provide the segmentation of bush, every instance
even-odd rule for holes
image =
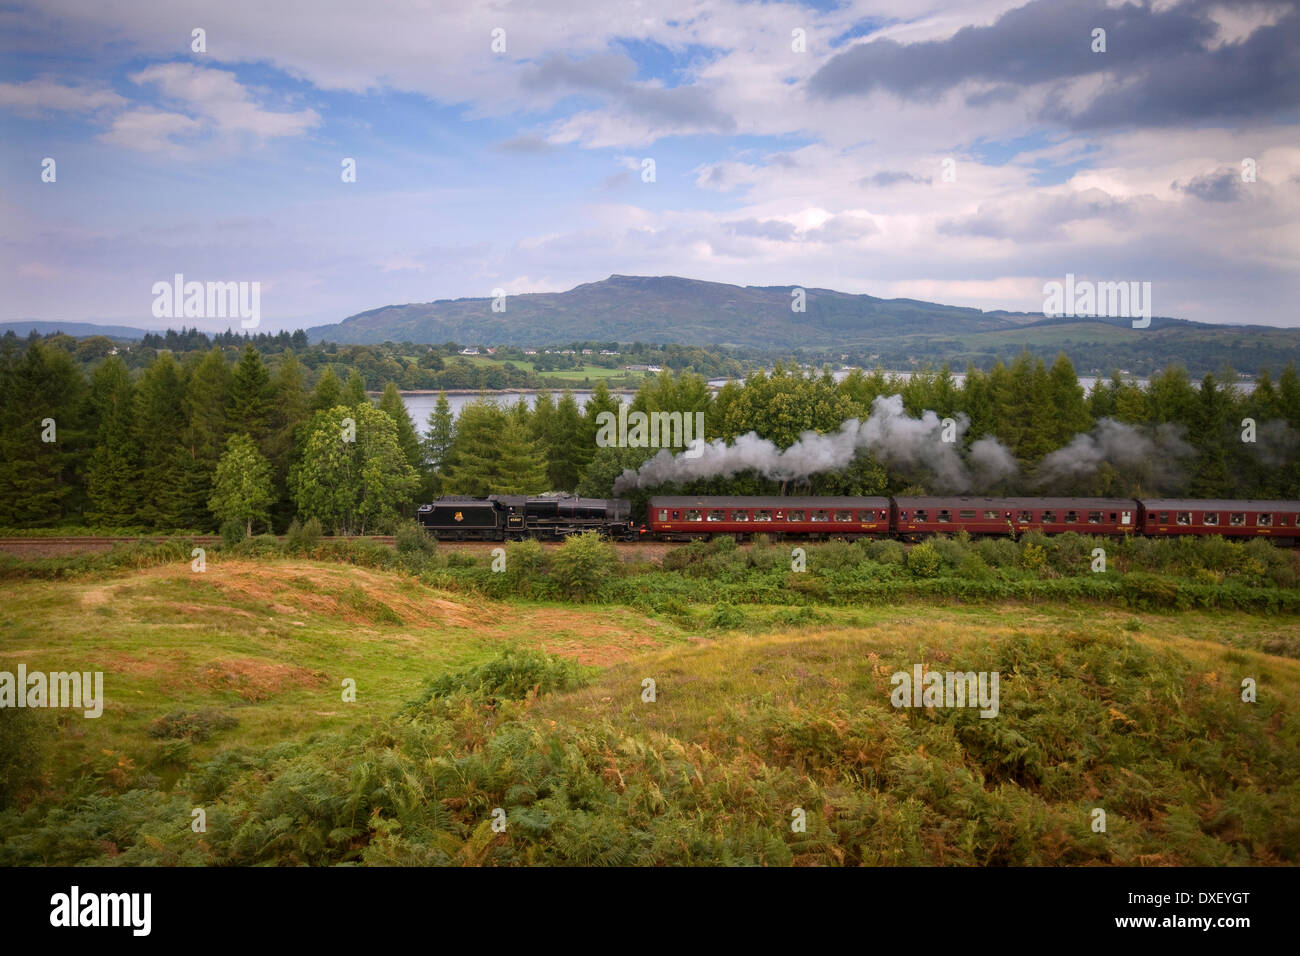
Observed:
[[[155,719],[148,727],[149,734],[155,738],[170,739],[184,739],[194,742],[202,742],[218,731],[235,727],[239,722],[234,716],[210,709],[205,709],[197,712],[176,711]]]
[[[244,541],[246,537],[246,522],[236,518],[231,518],[221,524],[220,535],[225,546],[233,547]]]
[[[728,630],[743,627],[746,622],[746,617],[743,611],[728,603],[716,605],[710,620],[710,626],[717,629]]]
[[[813,549],[810,555],[809,566],[819,571],[826,570],[837,570],[857,565],[862,559],[862,551],[854,545],[846,542],[830,542]]]
[[[892,539],[877,539],[866,542],[865,549],[869,558],[878,564],[897,565],[905,565],[906,557],[906,550],[900,542]]]
[[[969,552],[969,540],[968,535],[965,540],[944,536],[931,538],[930,542],[944,564],[949,567],[959,567]]]
[[[399,554],[431,556],[436,550],[436,543],[432,536],[417,522],[413,520],[407,520],[398,524],[395,533],[395,547]]]
[[[927,541],[914,546],[907,552],[906,567],[913,576],[921,578],[932,578],[938,576],[943,566],[943,559],[931,542]]]
[[[1039,575],[1047,566],[1047,559],[1046,550],[1042,544],[1030,540],[1024,542],[1021,552],[1020,563],[1025,569]]]
[[[285,547],[289,552],[299,553],[309,551],[318,546],[322,535],[322,527],[318,518],[312,517],[303,525],[295,518],[290,525],[286,534]]]
[[[1008,568],[1016,566],[1019,562],[1020,556],[1020,551],[1015,542],[1007,538],[985,538],[977,543],[974,548],[975,552],[992,568]]]
[[[593,532],[570,537],[552,556],[552,575],[565,595],[575,600],[584,601],[594,596],[602,583],[608,578],[616,576],[620,568],[618,557],[613,547]]]
[[[992,571],[981,556],[976,552],[972,551],[965,556],[958,567],[957,572],[960,577],[969,580],[989,580],[993,575]]]
[[[421,706],[434,698],[466,693],[481,695],[487,703],[494,704],[500,699],[523,700],[535,689],[539,695],[578,688],[584,684],[575,660],[553,657],[537,651],[508,649],[495,658],[483,664],[446,674],[430,682],[424,693],[414,706]]]

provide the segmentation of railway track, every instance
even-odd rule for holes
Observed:
[[[86,553],[100,553],[109,551],[116,546],[139,542],[158,543],[183,540],[191,541],[197,546],[210,546],[222,542],[219,535],[143,535],[139,536],[40,536],[0,537],[0,552],[28,558],[65,556]],[[438,548],[461,551],[489,551],[493,548],[503,546],[501,542],[483,541],[438,541]],[[614,546],[621,552],[655,554],[673,546],[660,542],[614,542]],[[393,535],[373,535],[336,539],[332,536],[323,536],[322,541],[340,540],[363,541],[390,546],[396,543]],[[558,547],[561,542],[542,542],[544,548]],[[278,535],[277,540],[284,541],[285,535]]]

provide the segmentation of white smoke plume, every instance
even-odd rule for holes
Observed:
[[[1152,490],[1170,490],[1180,486],[1186,478],[1182,463],[1194,454],[1194,449],[1183,440],[1180,428],[1167,424],[1158,425],[1153,431],[1145,431],[1113,419],[1102,418],[1090,434],[1077,434],[1067,445],[1047,455],[1038,466],[1037,482],[1040,487],[1060,487],[1088,479],[1095,475],[1103,464],[1109,464],[1122,473],[1141,476]]]
[[[614,482],[615,495],[630,489],[716,477],[728,478],[751,469],[764,477],[784,481],[807,478],[815,474],[845,469],[859,450],[871,452],[883,465],[906,471],[923,470],[931,476],[935,490],[946,492],[981,490],[1013,475],[1018,469],[1013,455],[994,438],[982,438],[973,444],[968,462],[959,454],[960,440],[970,422],[963,414],[956,417],[955,442],[943,442],[943,422],[935,412],[927,410],[918,419],[905,414],[901,395],[876,397],[866,422],[852,418],[827,435],[808,430],[785,450],[751,432],[740,436],[730,445],[719,439],[704,445],[702,454],[692,458],[662,450],[635,471],[628,469]]]

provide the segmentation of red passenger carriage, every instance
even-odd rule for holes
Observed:
[[[652,497],[647,504],[647,529],[654,534],[671,539],[686,539],[727,535],[742,537],[758,534],[780,535],[787,534],[803,537],[852,538],[868,535],[887,535],[890,531],[890,499],[883,497],[757,497],[723,496],[688,497]]]

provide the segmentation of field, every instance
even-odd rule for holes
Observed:
[[[664,612],[621,605],[491,598],[427,582],[449,578],[285,556],[233,557],[214,552],[201,575],[182,560],[129,570],[90,570],[61,581],[7,578],[0,585],[0,670],[103,670],[107,703],[98,720],[65,711],[0,711],[0,843],[0,863],[376,863],[1143,864],[1277,864],[1300,859],[1300,668],[1297,618],[1208,610],[1157,613],[1093,604],[904,602],[810,609],[777,604],[676,606]],[[986,721],[975,710],[891,707],[891,675],[915,666],[1001,673],[1000,714]],[[1244,678],[1258,685],[1258,702],[1241,701]],[[195,807],[206,811],[206,832],[190,828]],[[1106,811],[1106,832],[1092,829],[1097,807]],[[355,681],[355,703],[342,700],[345,680]],[[504,833],[491,827],[495,809],[504,810]]]

